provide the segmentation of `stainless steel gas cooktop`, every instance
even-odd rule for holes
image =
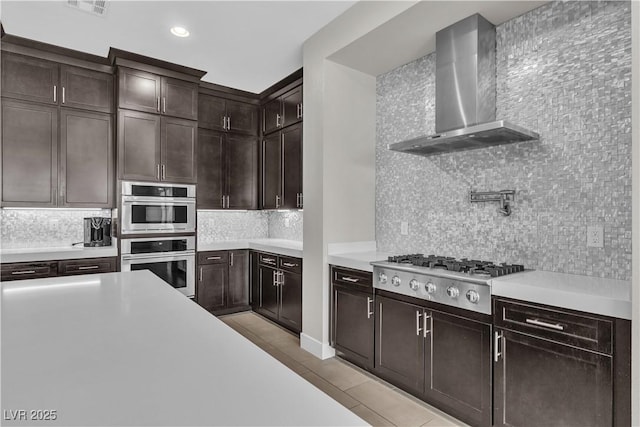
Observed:
[[[482,313],[491,314],[491,278],[524,271],[524,265],[506,264],[496,264],[491,262],[430,255],[425,257],[422,253],[389,257],[387,261],[373,262],[374,270],[374,287],[380,289],[408,296],[420,298],[438,303]]]

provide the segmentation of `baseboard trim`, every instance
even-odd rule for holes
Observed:
[[[318,358],[322,360],[330,358],[335,356],[335,350],[327,343],[323,343],[308,335],[304,333],[300,333],[300,347],[306,351],[312,354]]]

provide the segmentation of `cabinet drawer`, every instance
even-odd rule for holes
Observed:
[[[101,273],[116,272],[116,258],[94,258],[92,259],[81,259],[60,261],[58,270],[60,276]]]
[[[260,264],[268,266],[277,267],[278,265],[278,256],[273,254],[265,253],[258,253],[258,260]]]
[[[302,260],[298,258],[288,257],[282,256],[279,257],[278,266],[280,269],[294,273],[301,274],[302,270]]]
[[[1,280],[4,281],[28,279],[38,278],[53,277],[57,276],[58,262],[35,262],[33,263],[21,263],[3,264],[1,267]]]
[[[343,267],[332,266],[331,271],[332,283],[358,288],[360,287],[365,288],[372,288],[372,273],[364,271],[351,269]]]
[[[557,308],[543,307],[527,303],[500,299],[494,299],[494,326],[521,332],[562,343],[608,354],[612,354],[612,338],[613,322],[606,318]]]
[[[198,253],[198,265],[215,264],[224,264],[228,263],[228,251],[210,251],[208,252],[202,252]]]

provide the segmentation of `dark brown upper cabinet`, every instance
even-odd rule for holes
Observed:
[[[262,145],[262,194],[261,200],[263,209],[299,209],[303,207],[302,179],[302,123],[289,127],[279,132],[265,136]]]
[[[255,137],[246,135],[237,135],[205,129],[199,129],[198,156],[198,209],[257,209],[257,202],[258,162],[257,141]]]
[[[262,109],[263,115],[262,130],[264,134],[270,133],[301,121],[303,117],[302,84],[271,100],[264,104]]]
[[[2,106],[2,206],[39,207],[53,207],[57,206],[58,140],[58,108],[54,106],[28,103],[3,99]]]
[[[197,168],[195,159],[197,136],[197,122],[169,117],[162,117],[158,115],[120,109],[118,117],[118,135],[119,171],[121,179],[134,180],[179,182],[190,183],[195,182],[197,177]]]
[[[57,206],[107,208],[113,206],[113,162],[114,153],[111,115],[64,108],[59,109],[54,106],[2,99],[2,206],[53,207]]]
[[[113,122],[111,114],[91,112],[67,109],[61,109],[60,122],[60,191],[62,198],[60,204],[69,207],[86,207],[107,208],[113,206],[114,182],[114,165]]]
[[[198,117],[199,127],[218,131],[239,133],[251,135],[258,135],[258,110],[257,106],[249,103],[241,102],[201,93],[199,96]]]
[[[118,107],[143,112],[159,114],[193,120],[197,120],[198,96],[198,84],[192,82],[161,76],[156,74],[124,67],[118,67]]]
[[[3,52],[2,59],[2,96],[18,99],[81,109],[108,113],[113,111],[113,76],[110,74],[78,67],[63,65],[38,58]]]

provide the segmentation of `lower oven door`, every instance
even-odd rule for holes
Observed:
[[[165,253],[161,255],[123,255],[121,261],[121,271],[149,270],[179,291],[188,297],[193,298],[195,295],[195,252],[188,253],[171,254]]]

